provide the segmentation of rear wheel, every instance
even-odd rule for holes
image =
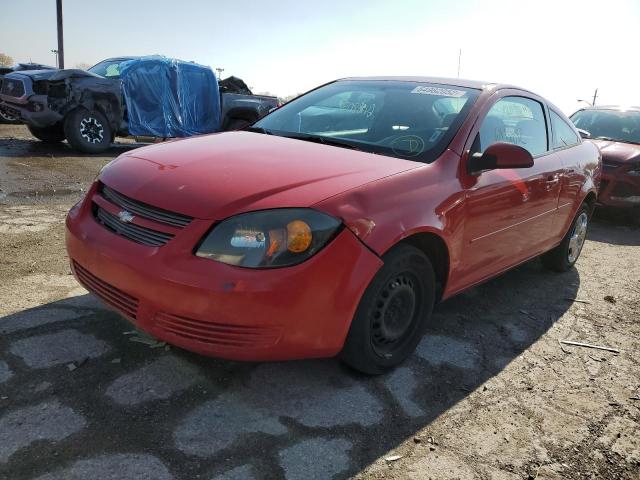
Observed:
[[[112,133],[111,128],[105,116],[101,113],[97,111],[91,111],[84,109],[77,109],[67,115],[64,124],[64,131],[68,141],[72,147],[78,150],[89,153],[97,153],[105,150],[110,146],[112,139]]]
[[[436,288],[434,270],[428,258],[417,248],[407,245],[401,245],[396,247],[383,257],[384,264],[365,291],[355,315],[340,358],[353,368],[368,374],[379,374],[389,370],[404,361],[414,351],[424,332],[433,309]]]
[[[65,138],[65,134],[62,125],[55,125],[50,127],[42,128],[36,127],[31,125],[27,125],[28,129],[33,136],[46,143],[53,143],[62,142]]]
[[[584,203],[579,210],[568,232],[563,239],[560,245],[542,256],[543,264],[548,268],[555,271],[562,272],[569,270],[577,261],[580,255],[586,239],[590,218],[590,206]]]

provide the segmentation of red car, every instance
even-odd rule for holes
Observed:
[[[603,171],[598,200],[603,206],[635,210],[640,212],[640,107],[625,108],[618,106],[598,106],[580,110],[572,115],[571,119],[578,128],[601,149],[603,161]]]
[[[346,363],[364,372],[382,373],[410,356],[426,328],[435,302],[452,296],[539,255],[550,268],[561,271],[571,268],[580,254],[600,180],[600,153],[593,143],[582,140],[570,121],[548,102],[533,93],[515,87],[458,80],[399,78],[352,78],[329,83],[279,108],[244,131],[216,134],[150,146],[125,153],[103,169],[84,199],[70,210],[67,220],[67,247],[74,274],[83,285],[144,330],[165,341],[202,354],[240,360],[277,360],[340,355]]]

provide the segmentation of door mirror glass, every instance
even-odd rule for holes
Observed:
[[[474,153],[470,158],[469,169],[472,174],[477,174],[483,171],[497,169],[506,169],[529,168],[534,165],[534,161],[530,152],[526,149],[518,145],[502,142],[498,142],[491,145],[482,153]]]

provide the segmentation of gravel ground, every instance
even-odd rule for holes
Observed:
[[[81,156],[64,145],[45,145],[30,137],[25,127],[0,125],[0,430],[0,478],[13,479],[294,479],[356,478],[475,479],[640,479],[640,229],[621,219],[597,216],[577,268],[563,274],[549,273],[535,260],[438,306],[431,329],[410,361],[388,375],[374,378],[358,375],[333,360],[261,364],[238,363],[207,358],[164,346],[132,332],[132,325],[104,308],[71,277],[64,248],[63,216],[107,161],[134,145],[123,141],[102,156]],[[615,347],[620,353],[561,345],[563,339]]]

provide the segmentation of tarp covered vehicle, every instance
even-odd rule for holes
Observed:
[[[228,82],[222,92],[210,67],[160,56],[124,57],[104,60],[87,71],[80,70],[34,71],[8,74],[4,79],[0,93],[1,107],[25,122],[34,136],[46,142],[57,142],[66,139],[76,149],[87,152],[98,152],[107,148],[116,136],[127,136],[165,138],[182,137],[210,133],[230,128],[239,128],[258,119],[277,105],[276,97],[253,96],[249,90],[240,89],[243,93],[232,93],[237,82]]]

